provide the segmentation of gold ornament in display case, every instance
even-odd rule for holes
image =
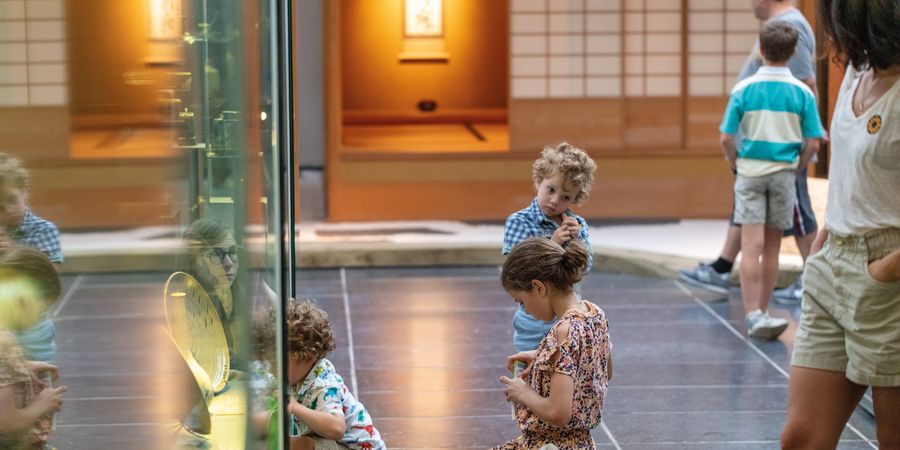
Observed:
[[[164,305],[168,331],[183,357],[190,364],[194,360],[208,377],[213,392],[218,393],[224,389],[228,381],[230,366],[230,358],[224,328],[216,309],[209,296],[200,284],[189,274],[182,272],[175,272],[168,279],[165,290]]]

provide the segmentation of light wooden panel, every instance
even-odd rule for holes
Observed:
[[[509,115],[510,148],[512,152],[523,152],[534,156],[545,146],[565,141],[582,148],[599,151],[624,151],[623,128],[624,124],[623,101],[619,99],[575,99],[573,100],[510,100]]]
[[[685,150],[690,153],[701,154],[721,154],[719,139],[720,134],[718,129],[721,122],[728,99],[724,97],[693,97],[687,99],[687,123],[685,131],[687,137]]]
[[[684,131],[682,121],[684,112],[681,98],[630,98],[626,100],[618,99],[534,100],[510,100],[510,131],[511,151],[534,153],[545,146],[565,141],[599,154],[626,155],[642,156],[663,153],[672,154],[687,153],[682,145]]]
[[[511,213],[526,206],[534,196],[531,180],[531,157],[502,161],[478,159],[468,161],[344,162],[341,170],[332,174],[341,180],[341,190],[331,193],[329,200],[329,219],[336,221],[411,220],[503,220]],[[597,183],[590,199],[576,211],[590,218],[652,218],[657,217],[724,218],[730,212],[732,176],[719,156],[706,157],[630,158],[596,158],[598,165]]]
[[[71,161],[56,163],[52,165],[41,164],[30,167],[32,183],[29,202],[37,214],[56,223],[59,227],[66,230],[87,229],[109,229],[135,226],[156,225],[176,222],[174,215],[180,206],[175,195],[179,177],[183,176],[180,161],[152,159],[148,160],[131,160],[120,163],[101,163],[89,161]]]
[[[669,150],[680,150],[682,137],[682,98],[650,98],[629,98],[626,103],[625,143],[629,154],[644,153],[650,153]]]
[[[51,159],[66,158],[68,154],[68,141],[69,137],[68,122],[69,115],[66,107],[18,107],[14,108],[0,108],[0,151],[13,155],[25,161],[46,160]]]

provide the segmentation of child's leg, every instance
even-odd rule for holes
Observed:
[[[742,298],[747,313],[762,308],[759,301],[761,285],[761,264],[760,260],[764,249],[765,233],[763,224],[743,224],[741,232],[741,247],[743,255],[740,266],[740,278]]]
[[[764,243],[762,252],[761,265],[760,287],[758,301],[759,307],[762,311],[766,311],[771,295],[776,283],[779,269],[779,259],[780,247],[783,231],[769,226],[764,226]]]

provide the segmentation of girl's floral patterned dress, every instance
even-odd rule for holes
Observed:
[[[20,409],[28,406],[43,388],[33,379],[31,372],[26,368],[22,350],[11,333],[0,329],[0,387],[13,387],[15,395],[15,407]],[[43,417],[29,430],[17,436],[7,436],[0,434],[0,448],[7,450],[43,449],[49,438],[51,426],[51,415]],[[13,405],[0,405],[4,409]]]
[[[608,382],[608,364],[612,346],[609,335],[607,318],[601,308],[584,300],[580,308],[567,311],[558,322],[569,322],[569,336],[565,342],[558,342],[555,327],[544,337],[539,346],[527,381],[531,388],[544,397],[549,396],[552,373],[561,373],[571,376],[574,381],[573,413],[569,422],[563,427],[556,427],[544,421],[523,405],[516,404],[517,421],[523,435],[494,449],[498,450],[537,449],[546,444],[554,444],[561,450],[594,449],[595,445],[590,435],[590,430],[599,424]],[[551,362],[553,355],[558,352],[559,356],[556,363]]]

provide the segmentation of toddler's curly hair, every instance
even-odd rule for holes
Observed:
[[[578,192],[573,200],[574,204],[578,205],[588,198],[594,183],[594,173],[596,169],[596,164],[585,151],[566,142],[563,142],[554,147],[544,147],[540,158],[533,163],[533,176],[534,186],[537,191],[541,182],[546,178],[561,174],[565,189],[577,188]]]
[[[292,356],[297,357],[301,360],[319,359],[324,357],[336,348],[327,313],[312,303],[312,299],[299,300],[291,299],[288,303],[286,314],[286,321],[288,329],[288,351]]]

